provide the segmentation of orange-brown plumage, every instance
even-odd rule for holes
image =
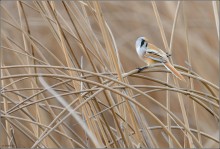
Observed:
[[[182,75],[172,66],[170,62],[166,62],[165,64],[164,62],[165,67],[169,69],[175,76],[181,80],[186,81]]]
[[[145,63],[149,66],[153,64],[160,63],[164,64],[165,67],[172,72],[175,76],[181,80],[185,80],[183,76],[173,67],[169,61],[169,60],[166,53],[159,48],[152,44],[147,42],[147,39],[144,37],[139,37],[136,42],[136,49],[139,56]]]

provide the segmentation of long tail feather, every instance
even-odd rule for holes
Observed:
[[[166,68],[172,72],[175,76],[181,80],[186,81],[182,75],[169,63],[171,62],[165,62],[167,63],[163,63]]]

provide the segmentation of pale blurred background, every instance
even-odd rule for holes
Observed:
[[[188,68],[187,55],[187,51],[185,27],[187,28],[190,57],[191,57],[191,69],[204,79],[219,87],[219,45],[216,25],[213,8],[213,3],[210,1],[182,1],[180,8],[174,35],[172,53],[172,58],[175,64]],[[124,72],[130,71],[138,67],[144,66],[144,62],[139,59],[136,53],[135,46],[135,42],[138,37],[143,36],[147,37],[149,41],[165,51],[165,47],[160,32],[152,5],[151,1],[100,1],[100,3],[104,18],[112,31],[117,47],[119,51],[119,55]],[[48,24],[36,10],[36,6],[31,2],[27,1],[25,2],[33,8],[23,5],[24,7],[32,36],[38,40],[42,45],[46,47],[61,61],[66,64],[63,52],[60,47],[50,29]],[[178,1],[157,1],[156,3],[169,46],[174,17]],[[219,138],[218,121],[202,107],[198,106],[199,129],[215,138]],[[18,30],[4,22],[1,27],[2,34],[4,34],[2,42],[4,47],[10,47],[6,41],[6,37],[13,40],[23,47],[22,34]],[[10,22],[16,26],[20,25],[17,3],[12,1],[1,1],[1,5],[7,10],[17,23],[2,10],[1,18]],[[3,60],[2,64],[6,66],[21,64],[22,60],[26,61],[26,56],[17,55],[10,51],[4,50]],[[144,98],[138,97],[137,99],[147,108],[160,118],[161,122],[166,120],[166,114],[152,102]],[[79,50],[79,46],[76,41],[72,36],[67,35],[69,41],[79,61],[83,54],[85,62],[85,70],[90,70],[91,66],[87,58],[83,52]],[[88,12],[89,20],[93,31],[103,46],[103,37],[95,19],[93,14]],[[196,129],[194,115],[191,113],[193,108],[192,104],[192,100],[184,100],[188,118],[189,118],[190,127]],[[180,108],[175,92],[171,99],[171,111],[182,119]],[[156,83],[144,80],[130,78],[128,83],[138,85],[155,85]],[[51,65],[60,65],[55,59],[38,45],[38,47]],[[165,105],[165,92],[148,93],[161,103]],[[204,147],[217,147],[220,145],[206,138],[202,140]],[[146,75],[155,78],[159,78],[165,81],[166,79],[165,73],[146,73]],[[68,18],[62,5],[60,7],[60,2],[56,2],[56,7],[63,18]],[[18,143],[20,147],[31,147],[33,142],[26,142],[22,141]],[[207,92],[204,88],[200,86],[202,84],[195,81],[195,89],[201,91]],[[155,121],[147,115],[145,115],[149,125],[152,126],[156,125]],[[24,79],[24,82],[18,83],[16,87],[24,87],[29,85],[29,81]],[[51,117],[45,114],[42,118],[46,124],[53,120]],[[168,147],[164,138],[159,141],[160,147]],[[22,70],[10,70],[10,74],[26,73]],[[68,30],[71,30],[65,24],[63,20],[58,17],[62,25]],[[160,131],[155,131],[154,134],[156,137],[161,137]],[[177,139],[180,131],[173,130],[173,134],[177,134]],[[83,130],[75,129],[82,135],[84,134]],[[16,136],[23,136],[19,130]],[[71,127],[72,120],[66,121]],[[109,116],[109,124],[113,123]],[[179,138],[180,142],[183,143],[183,138]],[[189,85],[183,85],[180,87],[189,87]],[[24,95],[30,96],[32,94],[28,93]],[[35,57],[40,57],[36,52]],[[3,136],[2,143],[6,140]],[[70,23],[69,19],[66,19],[67,23]],[[75,4],[81,8],[79,3]],[[183,20],[185,18],[186,27]],[[10,82],[5,81],[5,85]],[[14,95],[10,95],[15,99]],[[68,98],[72,100],[72,96]],[[8,73],[3,74],[7,76]],[[72,25],[71,29],[74,30]],[[63,138],[62,141],[66,142]],[[19,48],[15,49],[19,51]]]
[[[186,60],[186,42],[183,18],[183,12],[187,23],[189,47],[191,56],[192,70],[194,71],[206,79],[217,85],[219,81],[219,49],[216,25],[214,17],[212,2],[208,1],[184,1],[180,7],[180,12],[178,16],[174,37],[172,53],[172,57],[175,63],[187,67],[185,60]],[[138,37],[145,36],[149,39],[149,41],[156,45],[160,48],[165,51],[164,45],[162,39],[153,9],[150,1],[128,1],[124,2],[118,1],[100,1],[100,2],[104,16],[113,34],[118,48],[120,52],[120,57],[124,68],[127,71],[143,65],[145,64],[139,60],[135,50],[135,42]],[[31,29],[31,31],[35,36],[38,39],[54,50],[57,48],[56,43],[51,44],[52,41],[51,32],[45,27],[45,23],[36,11],[31,11],[31,13],[27,13],[27,15]],[[160,1],[156,2],[165,32],[168,43],[169,44],[177,3],[176,1]],[[2,4],[6,7],[17,21],[19,21],[18,13],[15,2],[8,2],[4,1]],[[20,35],[11,34],[13,29],[7,30],[4,27],[4,31],[15,37]],[[100,32],[101,31],[94,26],[93,30],[99,38]],[[6,17],[3,10],[2,18]],[[62,9],[60,11],[62,15]],[[92,26],[93,20],[91,20]]]
[[[194,71],[206,79],[217,85],[219,84],[219,46],[215,21],[212,3],[209,1],[183,1],[181,10],[177,21],[176,30],[174,37],[172,57],[175,63],[187,67],[185,62],[186,56],[186,43],[182,11],[184,12],[187,23],[188,32],[189,48],[191,56],[192,68]],[[145,36],[153,43],[165,51],[164,45],[162,39],[153,9],[150,1],[140,1],[136,2],[132,1],[123,2],[117,1],[108,1],[104,2],[101,2],[105,18],[113,32],[120,54],[123,65],[126,70],[130,70],[145,64],[139,60],[135,50],[135,42],[138,36]],[[173,24],[177,1],[159,1],[156,2],[168,42],[169,43]]]

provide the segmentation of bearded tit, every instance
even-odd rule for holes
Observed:
[[[161,63],[169,70],[178,78],[185,81],[184,77],[173,67],[169,61],[168,57],[170,56],[160,49],[154,45],[150,43],[148,43],[147,39],[144,37],[139,37],[136,41],[136,49],[138,56],[148,65],[146,66],[151,66],[153,64]],[[145,68],[138,68],[139,70],[139,72]]]

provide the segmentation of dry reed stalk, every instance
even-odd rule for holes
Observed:
[[[140,2],[136,3],[128,2],[124,6],[120,2],[78,1],[36,1],[32,2],[22,1],[15,2],[0,2],[3,14],[1,18],[2,28],[2,42],[0,54],[1,74],[1,127],[2,131],[1,140],[1,147],[7,146],[14,147],[73,148],[77,147],[84,148],[101,147],[128,148],[190,147],[218,147],[219,143],[218,138],[214,132],[218,132],[219,116],[218,112],[219,106],[219,86],[214,82],[215,78],[204,76],[203,71],[204,67],[196,67],[194,63],[200,60],[195,54],[194,49],[207,55],[207,62],[216,66],[216,61],[210,59],[210,55],[216,51],[201,37],[191,39],[193,32],[190,26],[193,24],[187,11],[192,9],[187,2]],[[134,54],[134,42],[136,35],[142,37],[143,31],[160,44],[161,37],[167,52],[172,53],[171,61],[184,77],[189,79],[184,83],[170,78],[170,72],[166,70],[159,64],[138,74],[136,67],[140,65]],[[210,2],[210,7],[205,6],[211,10],[206,12],[214,14],[212,27],[218,31],[218,10],[216,2]],[[201,31],[201,34],[210,38],[211,45],[216,45],[216,39],[211,36],[213,32],[209,34]],[[205,8],[198,2],[194,2],[195,9]],[[155,33],[151,36],[151,32],[158,26],[161,34]],[[175,54],[178,47],[176,43],[180,44],[182,49],[179,54]],[[180,63],[187,60],[189,66],[178,65],[174,63]],[[210,49],[209,54],[203,49],[197,50],[203,46]],[[10,7],[16,7],[17,11],[11,11]],[[170,33],[170,43],[167,37]],[[130,31],[129,26],[135,31]],[[209,125],[213,127],[202,127]],[[132,23],[125,23],[132,20]],[[171,10],[167,13],[167,8]],[[147,29],[142,27],[147,25]],[[186,54],[185,58],[181,54]],[[121,44],[126,41],[125,45]]]

